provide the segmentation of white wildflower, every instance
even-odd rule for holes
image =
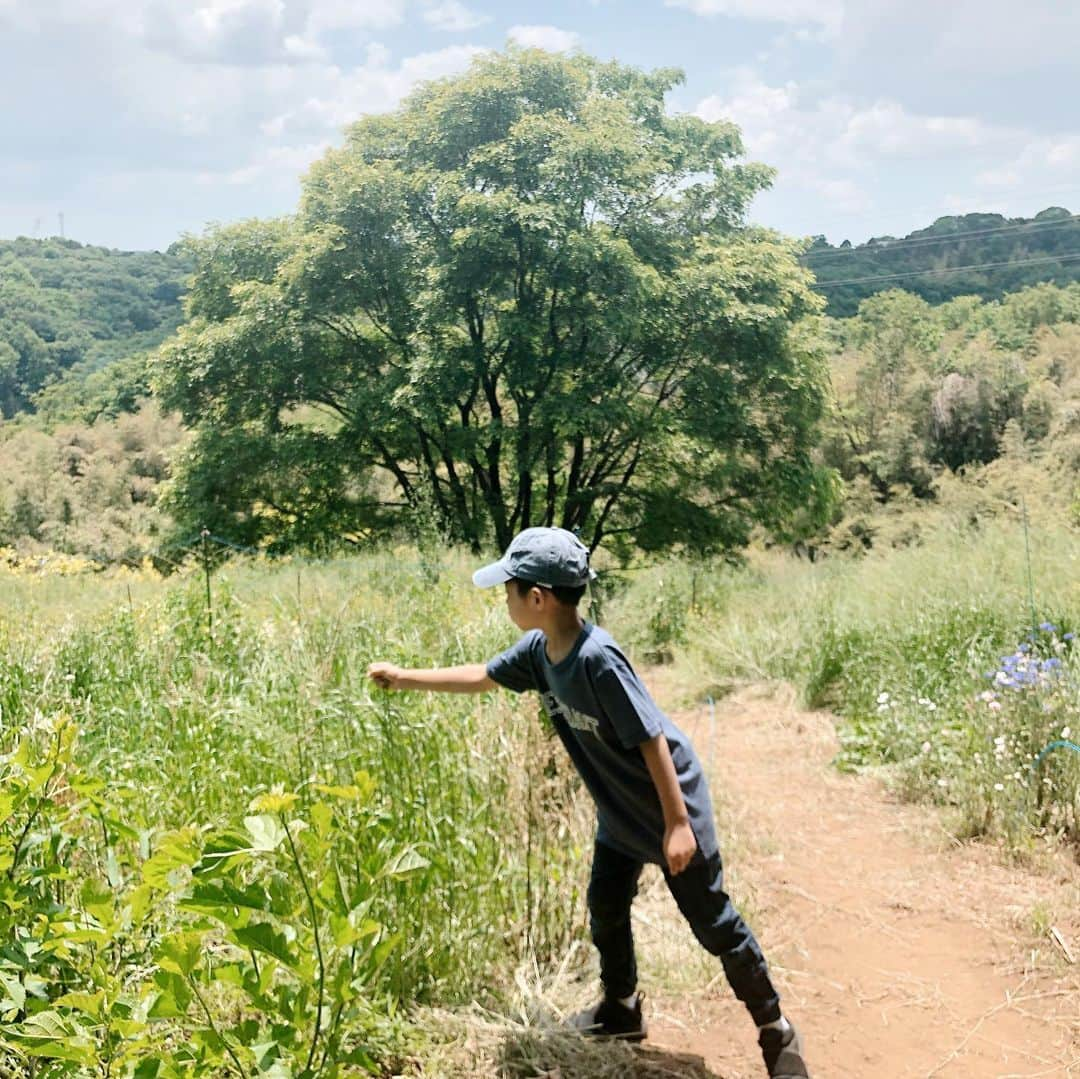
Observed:
[[[1063,739],[1069,739],[1072,733],[1070,728],[1071,727],[1067,726],[1061,729],[1060,736]]]
[[[928,754],[932,748],[930,741],[924,741],[921,747],[921,752],[924,754]]]
[[[882,705],[887,704],[890,698],[889,693],[884,691],[878,694],[877,700],[877,704]]]
[[[999,782],[994,784],[994,791],[1004,791],[1004,784]]]

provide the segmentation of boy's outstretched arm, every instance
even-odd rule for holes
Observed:
[[[641,744],[640,749],[661,802],[665,825],[663,851],[671,875],[677,875],[687,867],[697,848],[697,841],[692,829],[666,738],[661,734]]]
[[[497,684],[488,676],[485,664],[470,664],[452,667],[429,669],[406,669],[387,662],[377,662],[370,665],[367,672],[369,678],[380,688],[394,690],[420,690],[463,693],[477,693],[497,688]]]

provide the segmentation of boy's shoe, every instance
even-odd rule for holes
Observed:
[[[642,998],[639,993],[633,1007],[628,1007],[615,999],[604,998],[597,1004],[571,1016],[569,1022],[571,1027],[588,1036],[616,1038],[627,1041],[641,1041],[646,1037],[647,1031],[642,1012]]]
[[[789,1024],[788,1028],[782,1031],[775,1028],[767,1028],[759,1031],[759,1045],[762,1051],[770,1079],[809,1079],[809,1073],[803,1058],[801,1040],[795,1027]]]

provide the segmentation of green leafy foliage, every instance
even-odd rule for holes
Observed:
[[[676,681],[715,695],[749,683],[784,683],[796,687],[807,706],[836,712],[841,745],[836,764],[847,769],[873,768],[889,777],[903,794],[940,804],[956,834],[996,836],[1019,848],[1041,840],[1080,841],[1080,755],[1064,749],[1036,759],[1051,742],[1075,738],[1080,725],[1080,649],[1075,645],[1080,609],[1075,572],[1077,533],[1065,517],[1044,515],[1025,532],[1022,522],[1000,517],[972,522],[963,506],[939,509],[918,543],[899,550],[877,545],[858,560],[831,558],[814,563],[775,551],[756,555],[750,568],[666,564],[636,578],[613,612],[618,619],[639,619],[659,581],[686,594],[694,572],[710,582],[697,590],[697,607],[685,608],[686,642],[676,653]]]
[[[49,432],[27,422],[0,426],[0,548],[9,547],[26,558],[53,552],[86,556],[103,564],[124,561],[140,563],[146,550],[160,546],[169,523],[158,507],[159,489],[169,472],[169,458],[182,442],[184,433],[175,418],[162,415],[155,405],[143,401],[137,411],[112,420],[103,418],[90,425],[63,422]]]
[[[782,532],[797,515],[821,521],[833,495],[832,475],[810,459],[824,402],[820,343],[810,325],[795,327],[820,306],[788,240],[743,223],[748,204],[769,182],[769,169],[744,162],[735,127],[667,113],[664,98],[681,76],[515,49],[479,59],[465,76],[423,86],[393,115],[363,118],[307,175],[296,218],[228,226],[195,243],[189,323],[163,348],[155,382],[165,407],[178,409],[197,434],[177,470],[169,504],[182,532],[203,523],[243,544],[280,549],[371,536],[399,523],[405,510],[433,511],[443,532],[478,549],[538,523],[581,529],[592,547],[609,535],[644,548],[737,549],[758,524]]]
[[[1075,497],[1080,460],[1080,283],[1061,288],[1043,284],[988,303],[968,296],[934,308],[916,295],[898,290],[881,293],[862,302],[856,317],[830,324],[838,352],[831,365],[835,407],[822,444],[823,459],[836,468],[847,483],[847,500],[824,541],[827,549],[859,552],[881,541],[902,545],[916,540],[921,525],[911,510],[914,503],[951,502],[956,509],[966,504],[974,518],[1018,510],[1022,501],[1060,521]]]
[[[102,413],[113,414],[130,407],[140,388],[145,395],[145,376],[136,360],[112,369],[107,377],[93,378],[94,371],[151,350],[175,328],[182,316],[180,299],[190,262],[179,252],[119,252],[58,239],[40,241],[23,238],[0,242],[0,415],[6,417],[35,408],[35,396],[50,386],[49,409],[63,418],[92,420]],[[88,375],[92,380],[83,391],[79,386]],[[67,379],[63,390],[54,385]]]

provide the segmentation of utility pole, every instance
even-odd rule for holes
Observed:
[[[60,212],[58,216],[59,218],[60,239],[65,238],[64,217],[64,213]]]

